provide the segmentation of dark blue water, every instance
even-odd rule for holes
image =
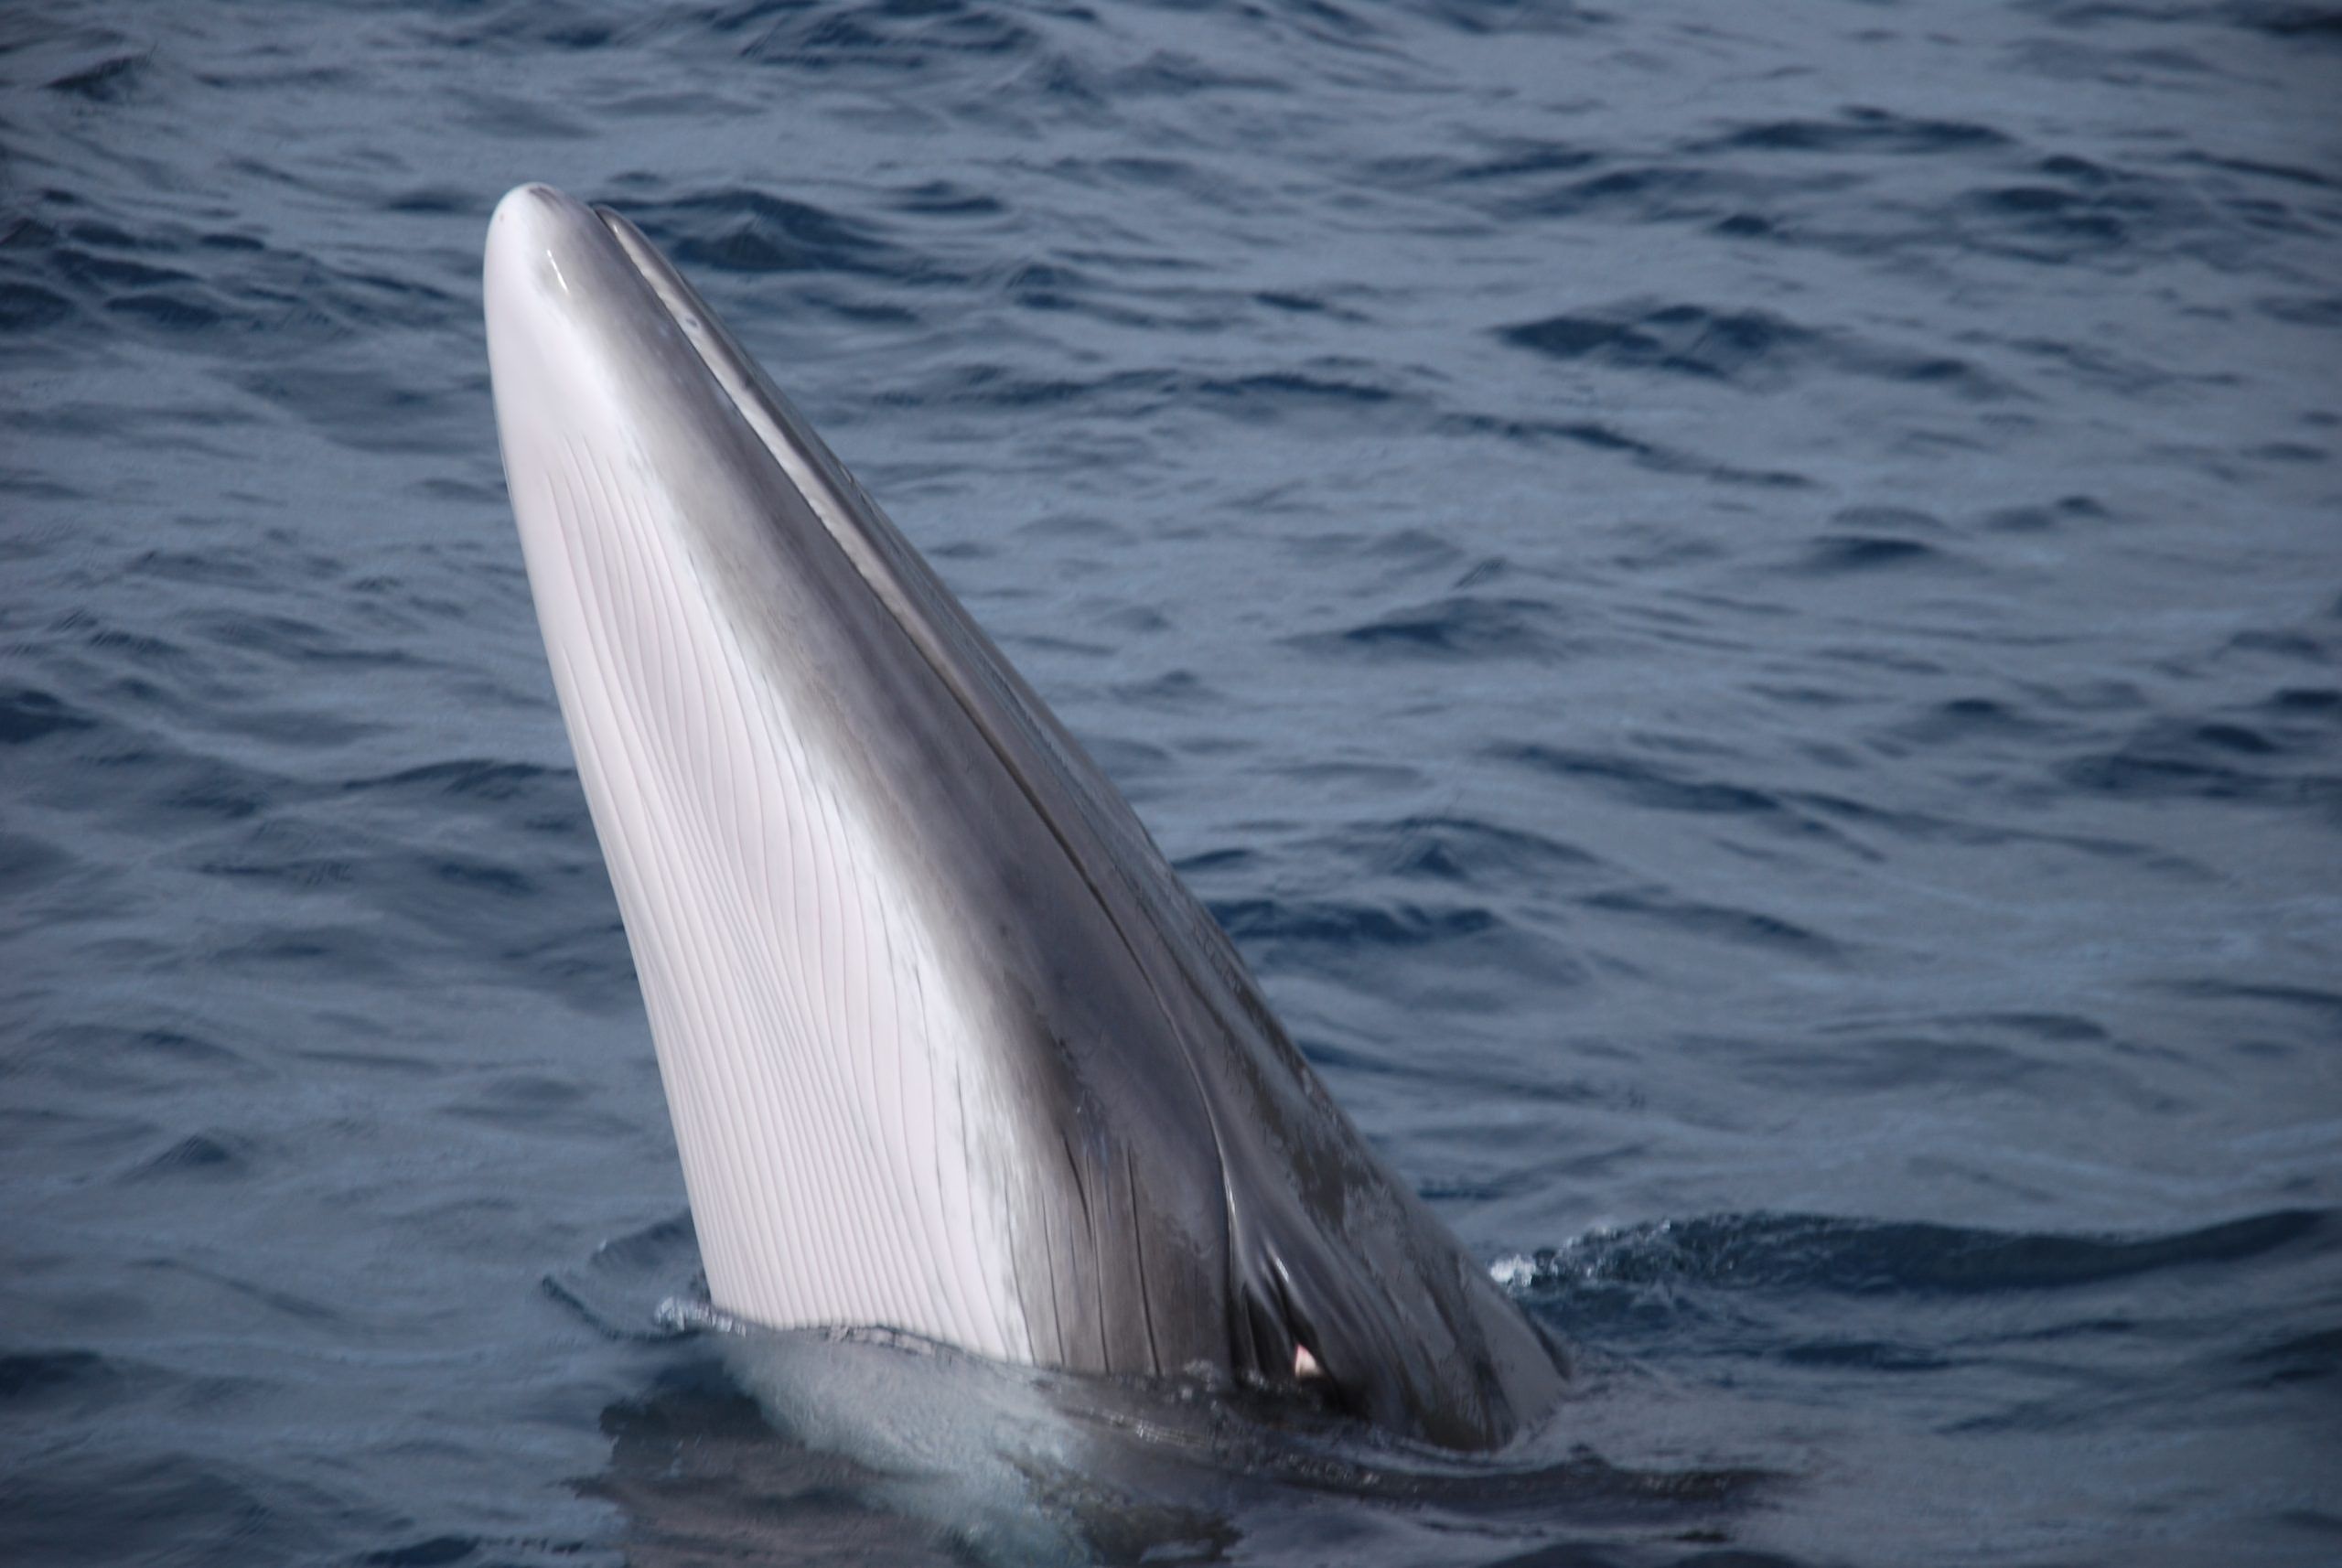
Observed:
[[[1020,1552],[1019,1518],[1105,1558],[1258,1563],[2314,1563],[2342,1557],[2342,23],[2306,4],[865,4],[31,5],[0,31],[0,1560],[27,1563],[905,1563]],[[997,1455],[937,1493],[835,1441],[688,1309],[695,1262],[645,1024],[550,686],[500,484],[478,318],[478,252],[493,199],[530,177],[618,205],[671,252],[1109,768],[1232,932],[1339,1099],[1534,1314],[1580,1348],[1580,1395],[1518,1454],[1457,1466],[1239,1410],[1197,1412],[1201,1435],[1000,1483]],[[878,1425],[1022,1398],[916,1373],[899,1348],[841,1345],[801,1375],[916,1391]]]

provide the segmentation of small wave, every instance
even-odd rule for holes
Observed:
[[[105,1356],[90,1349],[66,1348],[37,1351],[22,1350],[0,1355],[0,1408],[18,1412],[48,1405],[113,1398],[123,1377],[122,1369]]]
[[[448,1568],[464,1563],[484,1550],[492,1549],[494,1543],[478,1537],[457,1535],[437,1535],[415,1541],[404,1545],[380,1549],[362,1555],[358,1561],[368,1568]]]
[[[1917,540],[1874,534],[1846,534],[1822,539],[1807,549],[1796,568],[1805,574],[1825,575],[1939,564],[1950,559],[1939,549]]]
[[[107,54],[89,63],[77,65],[44,83],[48,90],[68,94],[99,103],[118,103],[131,97],[149,58],[144,51],[126,50]]]
[[[914,74],[932,70],[952,57],[1030,57],[1037,52],[1038,35],[1005,7],[963,0],[938,0],[913,6],[892,5],[884,0],[865,0],[833,7],[802,7],[793,5],[757,4],[728,8],[711,17],[719,31],[742,37],[737,58],[800,73],[825,75],[839,72]]]
[[[130,1174],[135,1181],[233,1180],[250,1173],[252,1146],[250,1141],[231,1133],[196,1133],[185,1137],[138,1166]]]
[[[1766,789],[1744,784],[1692,776],[1659,765],[1625,757],[1531,744],[1500,747],[1497,755],[1519,766],[1589,785],[1649,809],[1702,814],[1748,814],[1756,817],[1789,815],[1784,799]]]
[[[88,730],[95,727],[96,720],[47,692],[23,687],[0,691],[0,745],[24,745],[57,734]]]
[[[532,764],[498,761],[490,758],[465,758],[425,764],[375,778],[350,779],[341,787],[349,790],[397,790],[410,789],[489,801],[504,801],[533,791],[545,780],[575,780],[575,768],[553,768]]]
[[[1549,628],[1557,618],[1554,607],[1542,601],[1522,598],[1499,599],[1458,596],[1390,612],[1339,631],[1310,634],[1289,639],[1290,645],[1309,651],[1414,659],[1548,659],[1557,656],[1563,646]]]
[[[1597,1232],[1559,1248],[1507,1260],[1499,1277],[1517,1291],[1539,1293],[1603,1285],[1691,1285],[1713,1289],[1849,1294],[1961,1294],[2076,1289],[2164,1272],[2240,1262],[2290,1249],[2330,1250],[2336,1240],[2334,1217],[2324,1210],[2279,1210],[2168,1235],[2129,1238],[2002,1232],[1941,1225],[1885,1222],[1810,1216],[1728,1215]]]
[[[2293,1336],[2253,1350],[2240,1358],[2243,1366],[2256,1377],[2272,1387],[2330,1382],[2342,1376],[2342,1327],[2332,1327]]]
[[[2005,145],[2010,139],[1999,130],[1972,122],[1905,116],[1877,107],[1852,106],[1831,119],[1804,118],[1767,121],[1745,125],[1715,139],[1694,145],[1692,150],[1705,152],[1727,150],[1835,155],[1856,154],[1954,154]]]
[[[75,313],[76,307],[69,296],[35,283],[14,281],[0,283],[0,332],[37,337],[52,331]]]
[[[2154,799],[2179,798],[2261,805],[2307,805],[2330,811],[2342,807],[2342,775],[2325,770],[2325,736],[2296,736],[2280,727],[2218,718],[2179,719],[2166,717],[2151,720],[2117,748],[2072,757],[2058,767],[2058,775],[2071,787],[2103,795]]]
[[[1825,935],[1781,917],[1757,910],[1704,903],[1675,896],[1655,887],[1617,888],[1587,896],[1579,901],[1585,908],[1654,922],[1688,935],[1791,952],[1812,961],[1838,961],[1846,955],[1842,945]]]
[[[1344,953],[1363,947],[1406,949],[1455,943],[1490,933],[1503,924],[1493,911],[1477,906],[1374,905],[1332,901],[1303,901],[1257,898],[1215,904],[1210,911],[1233,939],[1265,950],[1302,946]]]
[[[2009,703],[1980,695],[1952,699],[1930,705],[1922,714],[1896,725],[1895,734],[1899,742],[1924,746],[1960,746],[2032,743],[2055,728],[2032,712]]]
[[[933,271],[936,264],[880,236],[873,228],[806,201],[776,196],[757,188],[731,188],[684,195],[660,201],[627,203],[627,214],[680,265],[747,274],[812,273],[859,274],[914,282]]]
[[[1602,864],[1597,857],[1582,849],[1539,833],[1488,821],[1445,814],[1415,814],[1386,822],[1361,823],[1327,837],[1323,846],[1360,864],[1362,869],[1441,884],[1485,886],[1519,882],[1546,889],[1561,879],[1581,876]]]
[[[1612,364],[1733,380],[1744,378],[1762,364],[1817,349],[1822,336],[1761,310],[1712,312],[1693,305],[1674,305],[1610,317],[1562,316],[1504,329],[1503,340],[1558,360],[1595,357]]]
[[[616,1340],[661,1341],[688,1336],[702,1326],[667,1307],[676,1298],[704,1304],[707,1300],[694,1227],[687,1210],[600,1243],[584,1264],[544,1275],[540,1283],[546,1295],[574,1314],[598,1333]]]
[[[1621,370],[1681,375],[1752,387],[1776,387],[1811,372],[1834,372],[1951,391],[1971,399],[1996,399],[2010,392],[2000,379],[1961,359],[1936,352],[1902,350],[1838,329],[1824,331],[1761,309],[1715,310],[1690,303],[1653,306],[1623,306],[1599,314],[1566,314],[1504,328],[1498,335],[1507,343],[1563,361],[1585,360]]]

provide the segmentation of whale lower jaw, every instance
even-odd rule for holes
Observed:
[[[638,231],[540,186],[508,195],[491,221],[485,279],[489,351],[507,478],[556,689],[642,986],[714,1302],[769,1326],[886,1325],[1015,1362],[1156,1375],[1200,1366],[1284,1386],[1299,1378],[1383,1424],[1461,1446],[1498,1442],[1552,1402],[1560,1375],[1542,1339],[1358,1136],[1276,1026],[1233,948],[1181,885],[1115,790],[693,291]]]
[[[764,660],[725,586],[718,538],[688,520],[719,508],[747,526],[770,489],[723,417],[732,403],[687,341],[645,311],[616,326],[577,322],[578,291],[593,283],[639,295],[639,279],[597,277],[619,260],[598,217],[524,191],[500,208],[491,231],[487,287],[499,416],[512,499],[558,694],[644,992],[713,1298],[725,1309],[772,1326],[886,1323],[1013,1360],[1037,1359],[1002,1222],[1020,1156],[1002,1089],[967,1025],[983,1011],[949,958],[952,945],[913,887],[919,870],[886,834],[881,800],[843,788],[855,760],[812,672]],[[620,325],[657,352],[627,359],[613,351]],[[675,382],[693,392],[688,418],[675,407]]]

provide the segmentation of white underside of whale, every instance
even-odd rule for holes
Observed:
[[[718,604],[719,586],[682,521],[670,435],[649,413],[655,390],[634,386],[567,315],[572,302],[538,226],[549,220],[523,191],[506,200],[492,223],[486,273],[489,336],[508,482],[558,694],[641,982],[713,1300],[725,1310],[769,1326],[889,1325],[1020,1363],[1036,1359],[1015,1273],[1015,1139],[1004,1085],[972,1034],[980,1004],[954,972],[955,944],[919,897],[919,875],[826,756],[817,693],[783,689]]]

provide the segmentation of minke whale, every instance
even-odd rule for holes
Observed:
[[[505,196],[489,224],[483,289],[494,401],[508,486],[553,680],[642,989],[714,1305],[768,1326],[883,1326],[1029,1366],[1293,1390],[1403,1436],[1458,1450],[1499,1446],[1555,1405],[1565,1377],[1558,1351],[1363,1140],[1281,1028],[1240,956],[1111,783],[687,283],[625,219],[534,184]]]

